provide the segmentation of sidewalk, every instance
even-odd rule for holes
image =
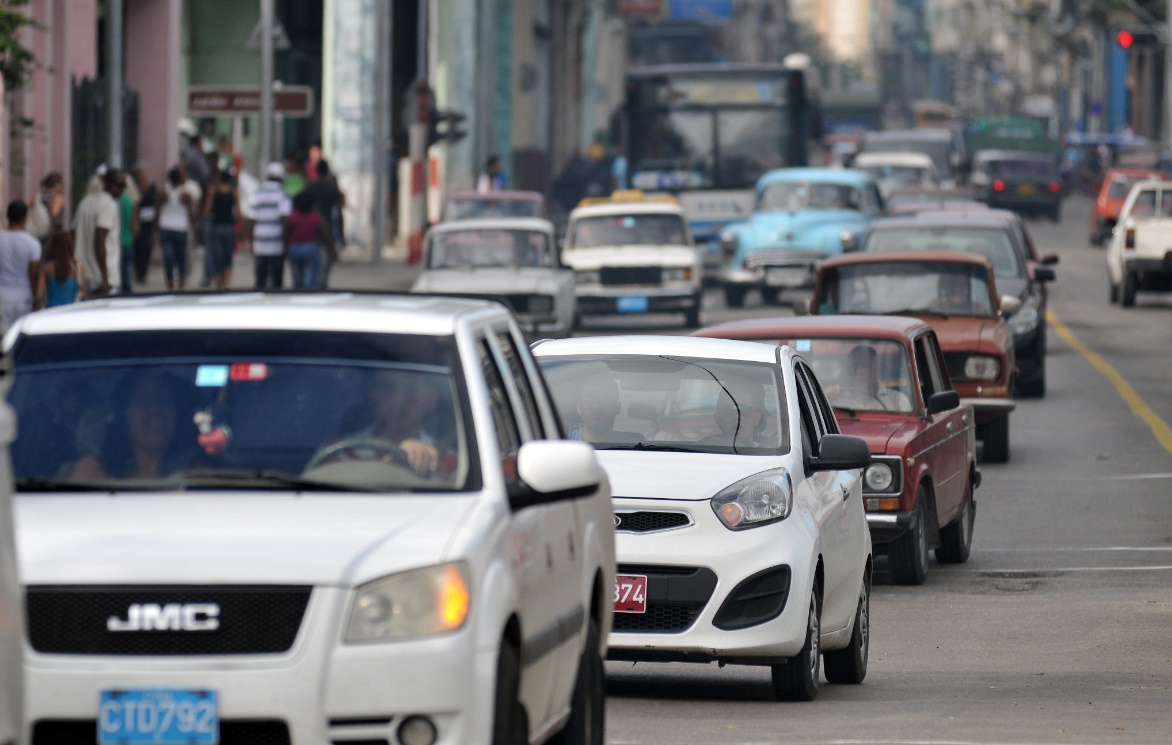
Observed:
[[[380,264],[371,262],[371,251],[369,247],[353,244],[343,248],[338,261],[331,269],[329,289],[406,292],[419,274],[419,267],[406,265],[406,248],[404,243],[385,246]],[[234,257],[231,286],[235,290],[252,289],[255,283],[253,256],[247,251],[238,251]],[[135,293],[157,293],[166,291],[161,258],[156,250],[149,269],[146,284],[134,286]],[[191,250],[188,259],[188,276],[186,290],[206,290],[199,285],[203,276],[204,258],[202,251]],[[285,288],[290,288],[289,274],[286,267]]]

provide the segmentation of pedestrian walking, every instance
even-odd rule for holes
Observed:
[[[61,230],[63,226],[65,199],[65,184],[61,173],[51,172],[42,179],[39,191],[28,200],[29,214],[27,225],[28,232],[45,246],[54,232]]]
[[[70,233],[62,231],[53,235],[46,250],[41,268],[44,304],[45,308],[49,308],[75,303],[78,299],[87,300],[84,268],[74,258],[74,246]]]
[[[222,171],[204,202],[204,218],[209,227],[208,250],[212,263],[212,273],[214,286],[218,289],[226,289],[230,284],[232,267],[237,235],[236,229],[240,214],[238,196],[235,180],[229,171]]]
[[[315,289],[319,287],[317,277],[320,267],[323,247],[332,245],[332,237],[325,221],[317,210],[312,196],[307,189],[293,198],[293,212],[289,217],[285,228],[288,256],[292,277],[292,284],[295,289]]]
[[[328,285],[328,278],[330,270],[337,257],[339,248],[344,245],[344,227],[342,210],[345,206],[345,195],[341,190],[327,160],[318,160],[316,167],[318,178],[306,187],[304,193],[309,194],[314,204],[315,209],[329,232],[330,240],[321,244],[321,255],[316,287],[323,289]]]
[[[139,225],[134,245],[134,277],[139,284],[145,283],[157,235],[158,201],[159,201],[158,188],[142,165],[136,168],[136,177],[140,190],[140,198],[138,212]]]
[[[506,180],[501,167],[500,158],[495,154],[489,156],[483,169],[478,178],[476,189],[477,192],[484,193],[503,190],[506,185]]]
[[[76,237],[75,246],[86,276],[86,289],[89,296],[93,297],[106,295],[117,289],[116,285],[119,280],[120,218],[118,201],[126,186],[125,175],[119,169],[106,169],[101,177],[101,189],[86,196],[78,206],[74,224]]]
[[[138,230],[138,206],[141,196],[133,180],[127,177],[127,187],[121,195],[119,200],[120,216],[120,241],[119,264],[120,293],[126,295],[131,294],[133,290],[132,281],[134,254],[134,245]]]
[[[189,238],[194,225],[197,200],[197,192],[186,178],[182,167],[176,166],[169,171],[158,219],[159,237],[163,252],[165,281],[168,290],[184,289],[186,280]]]
[[[282,184],[286,175],[284,166],[279,162],[272,162],[265,168],[266,179],[256,191],[249,203],[250,218],[246,230],[251,236],[255,265],[256,289],[263,290],[269,288],[282,289],[286,247],[285,240],[285,225],[292,211],[292,204]]]
[[[0,233],[0,299],[7,324],[12,324],[38,306],[40,290],[40,265],[42,250],[40,242],[25,230],[29,210],[26,202],[18,200],[8,204],[6,214],[8,229]]]

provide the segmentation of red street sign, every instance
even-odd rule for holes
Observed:
[[[260,88],[223,86],[191,86],[188,91],[187,102],[188,114],[198,116],[234,116],[256,114],[260,111]],[[308,86],[285,86],[273,90],[274,113],[297,118],[312,116],[314,109],[313,89]]]

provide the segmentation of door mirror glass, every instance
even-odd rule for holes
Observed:
[[[1056,278],[1056,274],[1053,269],[1046,267],[1036,267],[1033,272],[1035,281],[1046,283],[1047,282],[1053,282]]]
[[[811,459],[810,471],[850,470],[866,468],[871,463],[871,454],[867,443],[860,438],[837,434],[825,434],[819,441],[819,457]]]
[[[955,391],[942,391],[933,394],[928,401],[928,413],[933,415],[939,413],[949,411],[958,408],[960,404],[959,394]]]
[[[517,473],[523,486],[510,494],[510,503],[515,510],[528,506],[582,497],[593,493],[600,486],[600,472],[593,447],[585,442],[546,440],[525,443],[519,450],[517,461]]]

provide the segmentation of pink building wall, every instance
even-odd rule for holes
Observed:
[[[181,37],[183,0],[125,0],[125,83],[139,94],[138,157],[153,179],[161,180],[169,166],[178,160],[180,149],[178,126],[180,114]]]

